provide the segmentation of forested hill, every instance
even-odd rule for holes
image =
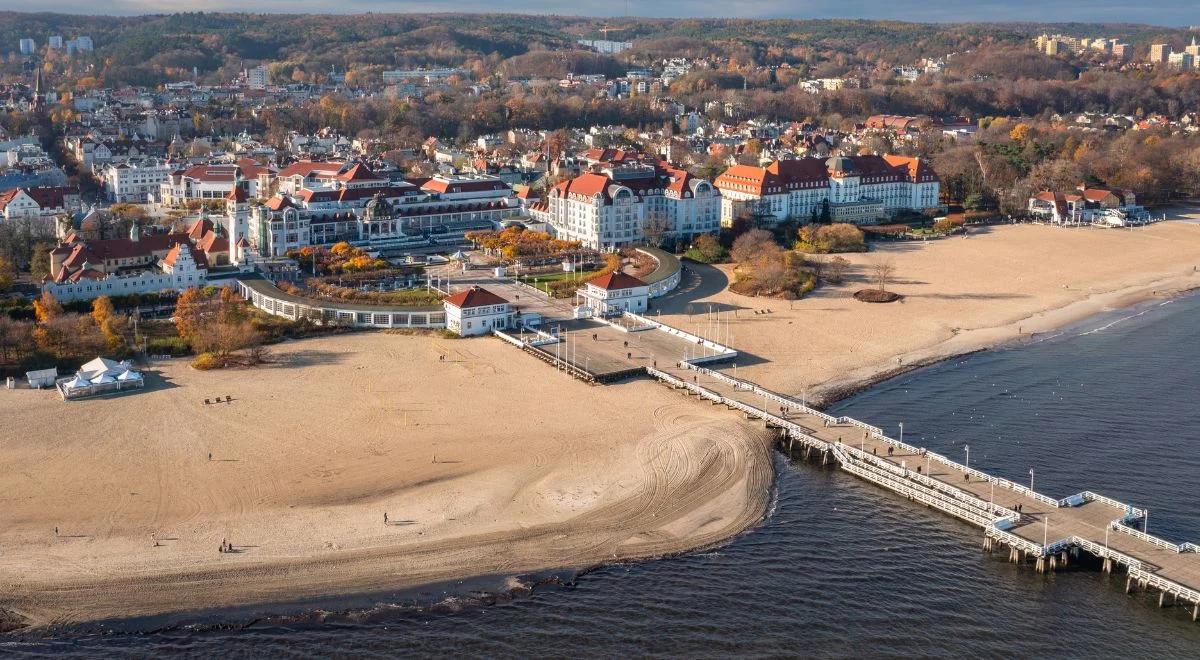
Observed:
[[[341,71],[363,71],[368,76],[388,67],[463,66],[480,71],[533,75],[529,62],[519,61],[502,70],[500,62],[531,52],[570,50],[578,38],[608,38],[635,41],[636,49],[608,62],[582,60],[582,68],[600,71],[668,56],[716,56],[734,59],[741,65],[803,64],[832,61],[844,66],[867,63],[908,63],[925,56],[935,57],[988,44],[1021,42],[1045,30],[1074,34],[1120,37],[1136,43],[1164,40],[1184,44],[1186,32],[1149,26],[1072,24],[967,24],[945,25],[856,20],[612,19],[502,14],[388,14],[320,15],[189,13],[128,17],[0,12],[0,50],[11,70],[20,38],[32,37],[43,47],[48,35],[91,35],[96,47],[90,73],[105,85],[134,84],[151,85],[188,76],[195,69],[207,80],[227,79],[232,72],[257,61],[285,62],[297,73],[296,79],[321,75],[334,65]]]

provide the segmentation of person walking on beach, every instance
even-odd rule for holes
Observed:
[[[383,514],[383,520],[386,526],[388,523],[388,515],[385,511]]]
[[[55,526],[54,531],[56,537],[59,536],[59,530],[58,526]]]

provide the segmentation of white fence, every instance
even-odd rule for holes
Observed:
[[[497,329],[493,329],[493,334],[503,340],[520,348],[524,348],[525,346],[524,342]]]
[[[1134,579],[1159,589],[1165,592],[1174,594],[1191,602],[1200,604],[1200,592],[1150,572],[1142,568],[1136,568],[1130,567],[1129,576]]]

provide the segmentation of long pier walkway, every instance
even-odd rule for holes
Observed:
[[[1058,500],[1021,485],[958,463],[946,457],[889,437],[881,429],[848,417],[834,417],[752,383],[681,360],[669,366],[648,369],[649,374],[666,384],[717,405],[726,405],[781,431],[790,454],[796,451],[836,464],[839,468],[984,529],[984,550],[1008,549],[1010,561],[1033,561],[1038,571],[1052,571],[1079,558],[1084,551],[1098,558],[1104,571],[1126,570],[1126,592],[1136,588],[1157,590],[1160,605],[1188,604],[1193,620],[1200,618],[1200,546],[1190,543],[1177,544],[1147,534],[1137,528],[1146,521],[1145,511],[1088,491]]]
[[[622,318],[574,324],[569,321],[555,322],[551,330],[516,336],[497,331],[498,336],[574,376],[595,383],[646,373],[668,386],[714,405],[724,405],[777,430],[789,455],[819,460],[983,529],[985,552],[1007,551],[1010,562],[1031,562],[1039,572],[1050,572],[1082,559],[1085,553],[1098,559],[1102,571],[1127,573],[1125,592],[1140,589],[1157,593],[1159,606],[1180,605],[1188,607],[1193,620],[1200,619],[1200,546],[1193,543],[1178,544],[1145,533],[1146,511],[1089,491],[1058,499],[959,463],[947,457],[887,436],[881,429],[849,417],[833,417],[801,402],[705,366],[737,359],[735,349],[628,312]]]

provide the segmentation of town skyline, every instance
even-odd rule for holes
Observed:
[[[27,3],[16,0],[0,0],[0,11],[108,16],[127,16],[199,11],[213,13],[268,13],[349,14],[376,13],[419,14],[440,13],[494,14],[498,13],[609,18],[651,18],[655,19],[726,18],[799,20],[832,19],[882,20],[923,23],[1120,23],[1184,28],[1198,20],[1192,3],[1181,0],[1169,0],[1148,6],[1109,0],[1093,2],[1074,0],[1046,5],[1025,0],[1014,2],[971,2],[957,1],[932,5],[914,0],[887,2],[880,0],[848,3],[831,0],[812,0],[799,3],[782,0],[762,0],[732,4],[706,0],[691,2],[668,0],[649,6],[624,3],[576,3],[563,13],[560,4],[548,0],[483,2],[474,0],[458,3],[454,12],[447,12],[444,5],[430,2],[390,2],[386,0],[349,0],[333,6],[314,0],[262,0],[250,8],[233,0],[117,0],[102,7],[78,0],[52,0],[39,4],[40,12],[30,12]],[[1023,15],[1019,12],[1036,12],[1036,15]]]

